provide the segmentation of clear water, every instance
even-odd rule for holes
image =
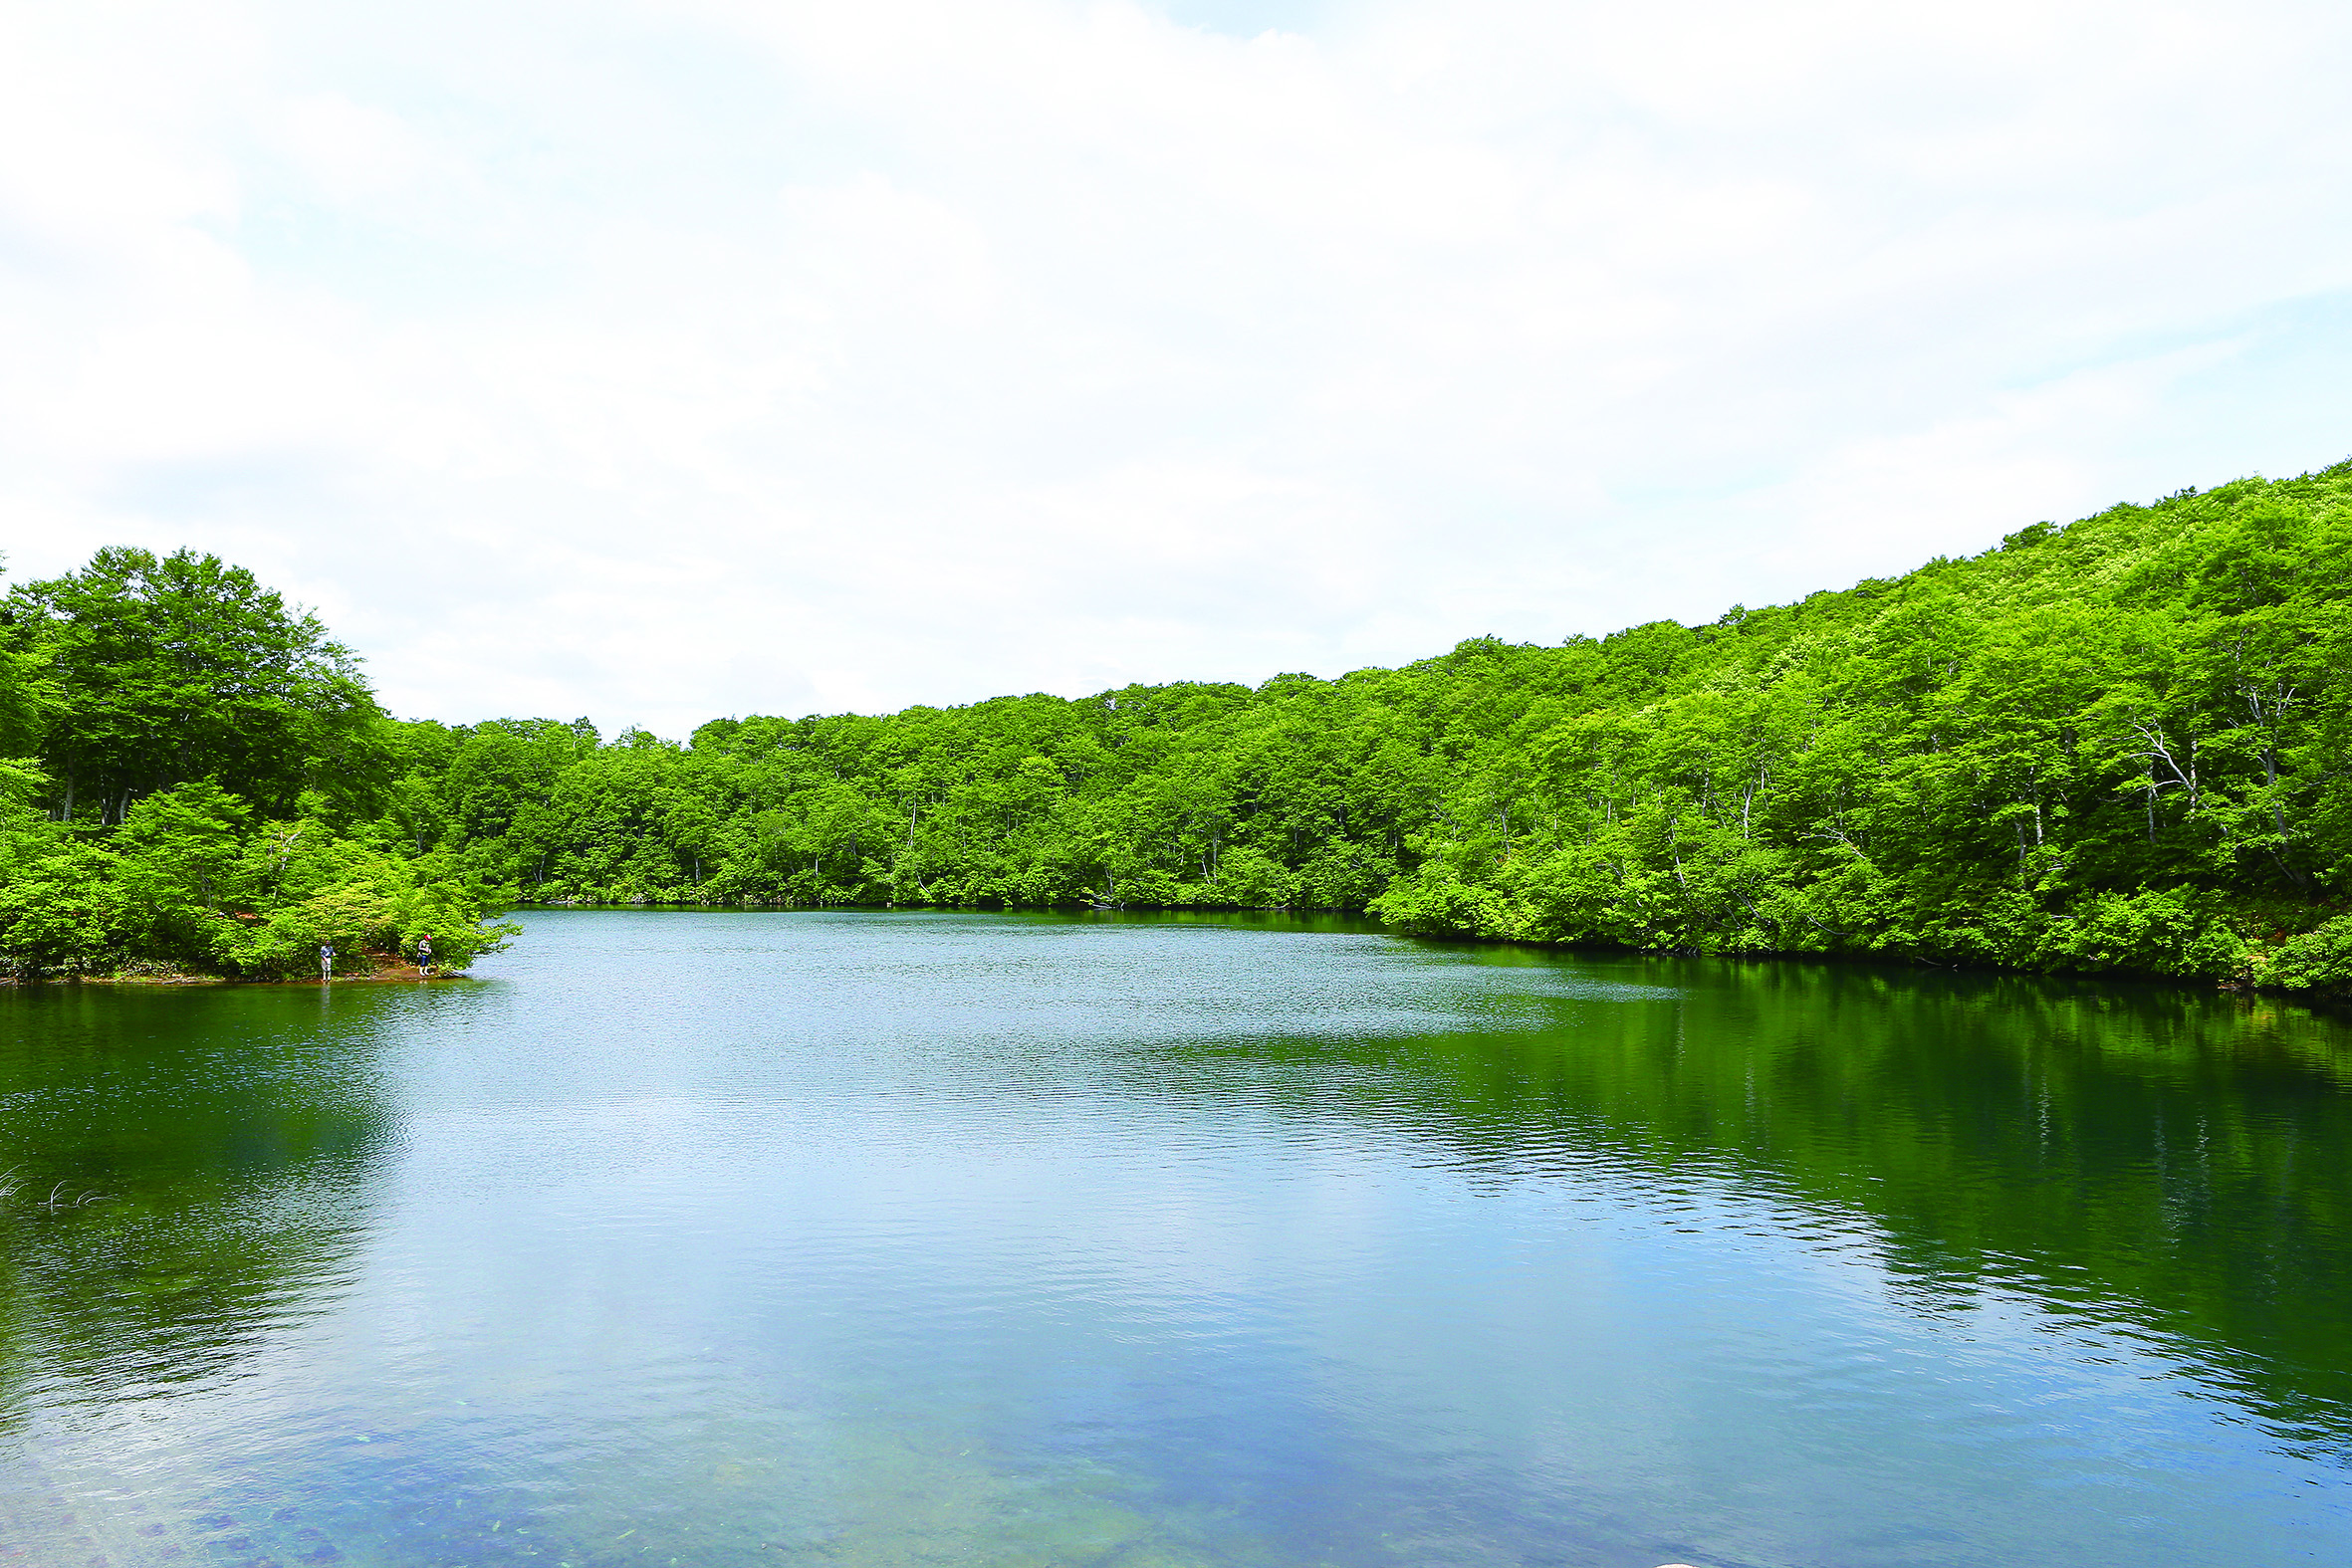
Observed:
[[[2352,1559],[2352,1029],[2288,1009],[2158,990],[1806,966],[1615,959],[1420,944],[1329,922],[863,914],[533,914],[525,942],[464,985],[145,991],[82,988],[0,994],[0,1159],[32,1184],[0,1212],[0,1563],[439,1565],[1468,1564],[2278,1564]],[[28,1206],[58,1179],[114,1200],[52,1215]]]

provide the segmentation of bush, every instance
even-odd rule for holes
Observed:
[[[2268,962],[2256,972],[2258,982],[2283,989],[2352,996],[2352,916],[2338,916],[2313,930],[2285,941],[2268,956]]]
[[[463,971],[480,955],[500,949],[519,927],[484,922],[495,894],[434,856],[413,860],[375,845],[335,836],[317,821],[277,822],[249,830],[245,804],[206,782],[139,800],[121,826],[103,838],[47,819],[29,808],[0,806],[0,964],[21,977],[172,970],[262,978],[315,974],[321,944],[383,962],[413,955],[418,938],[432,939],[436,969]]]

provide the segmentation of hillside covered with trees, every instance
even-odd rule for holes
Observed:
[[[2149,973],[2310,991],[2352,987],[2352,463],[2286,482],[2251,480],[2017,533],[1987,554],[1696,626],[1660,622],[1549,647],[1478,639],[1406,668],[1231,685],[1136,686],[1077,700],[1036,695],[889,715],[715,720],[678,745],[635,730],[605,742],[587,722],[391,723],[378,718],[347,654],[315,641],[310,706],[222,724],[168,770],[120,724],[42,723],[22,693],[51,680],[68,717],[98,689],[50,653],[75,617],[58,582],[12,596],[15,733],[48,735],[12,777],[56,843],[128,864],[160,811],[191,809],[208,783],[278,824],[302,817],[428,885],[543,903],[1350,908],[1418,933],[1734,954],[1838,954],[2050,971]],[[283,736],[269,768],[236,749],[250,732]]]

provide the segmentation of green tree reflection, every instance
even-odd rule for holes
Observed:
[[[1272,1091],[1300,1113],[1323,1117],[1350,1101],[1400,1131],[1444,1140],[1449,1158],[1535,1180],[1588,1151],[1667,1187],[1716,1178],[1798,1211],[1821,1207],[1868,1219],[1884,1237],[1885,1259],[1925,1310],[2004,1287],[2054,1309],[2158,1329],[2289,1435],[2339,1452],[2352,1443],[2352,1029],[2296,1008],[2168,990],[1779,962],[1603,959],[1576,966],[1598,993],[1499,1002],[1495,1030],[1335,1045],[1327,1040],[1183,1048],[1179,1053],[1272,1051],[1295,1066]],[[1555,957],[1487,948],[1477,963],[1561,969]]]
[[[334,998],[330,1016],[315,994],[272,990],[145,996],[45,989],[0,993],[0,1169],[15,1168],[25,1188],[0,1210],[0,1421],[20,1421],[36,1388],[44,1401],[167,1393],[226,1371],[272,1331],[329,1296],[365,1234],[367,1181],[384,1121],[374,1082],[367,1015],[387,999],[366,995]],[[52,1214],[34,1205],[61,1178],[69,1195],[94,1190],[107,1201]]]

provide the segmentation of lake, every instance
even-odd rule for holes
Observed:
[[[2284,1006],[2145,987],[1805,964],[1627,958],[1415,942],[1335,919],[555,910],[461,984],[0,991],[0,1159],[25,1185],[0,1218],[0,1564],[697,1565],[2257,1565],[2352,1562],[2352,1028]],[[53,1213],[31,1207],[59,1181],[109,1200]]]

